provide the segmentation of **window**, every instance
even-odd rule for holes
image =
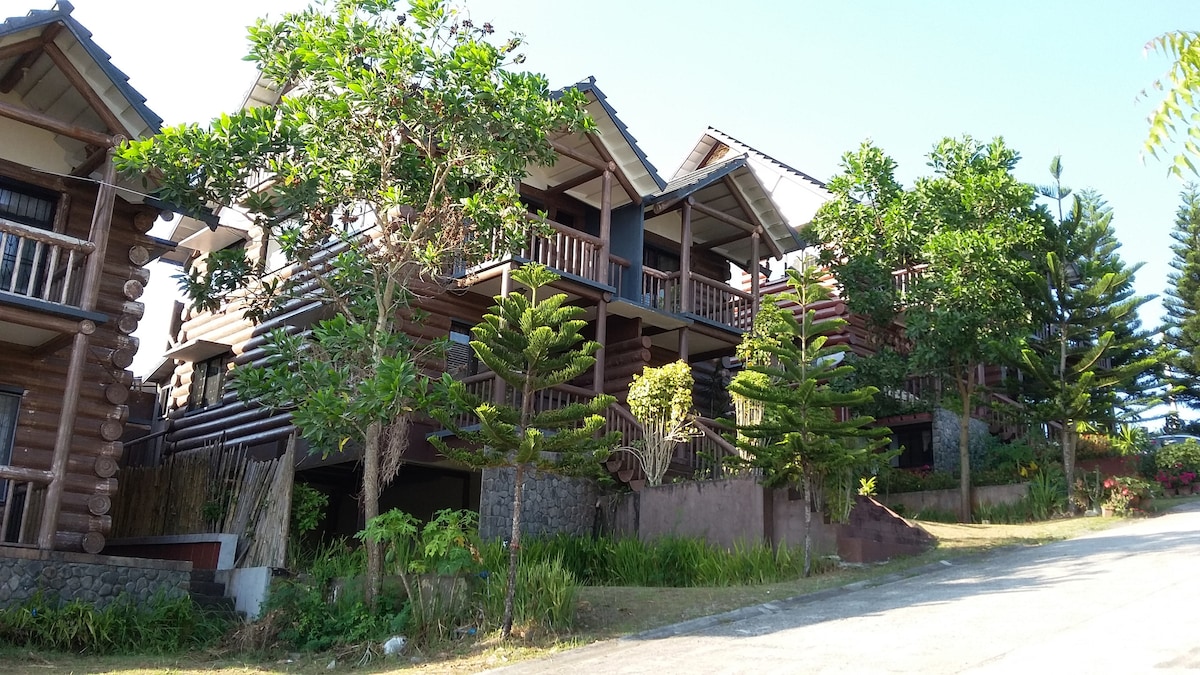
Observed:
[[[224,383],[228,360],[228,356],[220,356],[194,364],[193,375],[188,404],[188,410],[199,410],[219,405],[222,401]]]
[[[21,399],[21,395],[5,388],[0,388],[0,465],[6,465],[10,463]],[[0,482],[0,503],[4,503],[8,498],[8,482]]]
[[[466,324],[459,322],[452,322],[446,354],[446,366],[445,371],[457,379],[463,378],[478,374],[479,366],[478,358],[470,344],[470,330]]]
[[[646,246],[643,250],[643,265],[661,272],[676,272],[680,271],[680,257],[678,254],[654,247],[650,246]]]
[[[0,289],[25,295],[40,295],[47,266],[42,246],[10,234],[1,234],[0,239]],[[53,228],[57,197],[52,193],[0,178],[0,218],[26,225],[48,230]],[[40,262],[34,263],[40,257]]]

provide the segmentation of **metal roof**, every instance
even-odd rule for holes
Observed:
[[[675,177],[658,192],[645,199],[648,204],[672,200],[689,194],[701,189],[714,182],[720,180],[737,169],[746,166],[746,155],[737,155],[722,160],[716,163],[707,165],[689,173]]]
[[[633,151],[649,176],[658,186],[660,190],[666,186],[666,182],[662,179],[657,170],[642,150],[624,122],[620,120],[616,111],[608,101],[607,97],[596,84],[594,75],[589,77],[574,84],[556,91],[553,95],[560,96],[565,90],[574,89],[586,93],[592,93],[625,141]]]
[[[0,24],[0,42],[19,33],[44,27],[60,21],[82,48],[145,124],[149,136],[160,131],[163,120],[146,106],[146,98],[130,85],[128,76],[112,63],[110,55],[100,48],[92,38],[93,34],[70,15],[74,8],[68,0],[58,0],[54,8],[49,10],[32,10],[26,16],[8,18]],[[120,117],[121,110],[113,110]]]

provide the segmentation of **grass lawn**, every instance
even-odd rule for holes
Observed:
[[[870,566],[845,568],[819,576],[768,585],[707,588],[581,587],[575,629],[569,635],[521,634],[506,645],[490,637],[473,643],[457,642],[415,657],[420,661],[377,661],[353,672],[471,673],[689,619],[894,574],[912,573],[916,568],[940,560],[972,556],[1005,546],[1042,544],[1120,525],[1124,518],[1070,518],[1022,525],[983,525],[924,522],[919,523],[939,539],[938,547],[922,555]],[[234,655],[215,652],[169,656],[101,657],[38,653],[17,649],[0,649],[0,672],[29,673],[90,673],[117,672],[127,674],[220,672],[235,675],[255,673],[326,673],[328,664],[336,659],[338,672],[357,664],[362,651],[342,654]],[[1155,500],[1150,510],[1157,513],[1183,503],[1200,501],[1200,496]]]

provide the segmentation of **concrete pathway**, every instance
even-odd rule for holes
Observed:
[[[1200,508],[1192,508],[1063,542],[1019,549],[876,587],[836,594],[816,601],[763,606],[748,619],[690,624],[697,631],[665,638],[632,637],[606,642],[494,671],[508,673],[1028,673],[1146,673],[1200,671]]]

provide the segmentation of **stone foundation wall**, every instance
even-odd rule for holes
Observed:
[[[536,536],[551,536],[561,533],[590,536],[593,530],[598,492],[596,481],[590,479],[561,477],[556,475],[532,471],[525,474],[522,514],[522,534]],[[483,470],[480,503],[480,534],[483,539],[507,539],[511,533],[514,468],[495,468]]]
[[[78,599],[101,607],[124,595],[136,602],[143,603],[160,593],[169,599],[187,596],[191,564],[186,562],[153,560],[9,547],[0,547],[0,607],[6,608],[22,604],[40,591],[45,598],[57,598],[64,603]]]
[[[932,433],[933,441],[934,469],[954,473],[958,472],[960,467],[959,446],[959,433],[960,429],[959,416],[949,410],[938,408],[933,411]],[[970,459],[972,469],[983,465],[984,453],[990,435],[987,424],[983,421],[972,418],[969,424]]]

